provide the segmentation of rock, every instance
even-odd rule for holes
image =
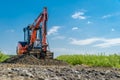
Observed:
[[[116,74],[115,77],[120,78],[120,74]]]
[[[44,80],[43,78],[38,78],[38,80]],[[45,80],[48,80],[46,78]]]
[[[101,75],[105,75],[105,73],[104,72],[100,72]]]
[[[73,71],[77,74],[79,74],[79,71]]]
[[[110,70],[106,70],[105,73],[110,73],[111,71]]]

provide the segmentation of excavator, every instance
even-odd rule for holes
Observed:
[[[11,57],[4,61],[3,63],[9,63],[22,64],[43,65],[69,65],[65,62],[60,60],[54,59],[53,54],[54,56],[54,53],[50,51],[50,50],[47,37],[47,26],[48,16],[47,9],[48,8],[44,7],[42,13],[40,13],[38,17],[35,19],[33,23],[24,28],[23,27],[24,37],[24,41],[18,41],[17,48],[16,46],[16,51],[17,55]]]
[[[25,55],[23,54],[33,55],[37,58],[42,59],[53,59],[53,51],[52,53],[49,49],[49,45],[47,41],[47,24],[48,18],[47,7],[44,7],[42,13],[40,13],[40,15],[35,19],[33,23],[24,28],[23,27],[24,37],[24,41],[19,41],[17,47],[16,51],[17,55]]]

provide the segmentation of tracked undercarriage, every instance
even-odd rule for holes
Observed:
[[[53,55],[54,57],[53,52],[48,51],[46,52],[45,53],[38,49],[32,49],[29,53],[30,55],[34,55],[36,58],[41,59],[41,58],[44,59],[53,59]]]

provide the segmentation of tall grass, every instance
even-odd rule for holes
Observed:
[[[7,59],[10,58],[8,57],[10,56],[6,55],[0,51],[0,62],[2,62]]]
[[[94,55],[90,54],[92,55],[89,54],[85,54],[87,55],[62,55],[56,58],[59,60],[62,60],[68,62],[70,64],[75,65],[79,64],[83,64],[91,66],[95,66],[98,67],[96,66],[107,67],[115,67],[120,68],[120,55],[112,54],[114,55],[103,55],[105,54]]]

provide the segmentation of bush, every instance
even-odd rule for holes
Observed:
[[[0,51],[0,62],[2,62],[9,58],[9,56],[4,54]]]
[[[96,66],[107,67],[113,67],[120,68],[120,55],[112,54],[114,55],[108,55],[108,56],[103,54],[97,55],[91,55],[88,54],[84,55],[62,55],[56,58],[59,60],[62,60],[68,62],[70,64],[74,65],[83,64],[91,66],[95,66],[98,67]]]

